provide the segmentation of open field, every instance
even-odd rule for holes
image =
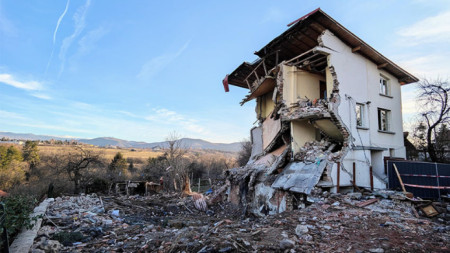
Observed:
[[[149,158],[155,158],[164,154],[164,150],[156,151],[149,149],[118,148],[108,148],[100,147],[89,145],[83,145],[83,148],[97,152],[101,154],[104,158],[109,160],[113,159],[114,155],[120,152],[125,158],[142,159],[146,160]],[[41,155],[46,155],[59,154],[73,150],[74,146],[66,145],[39,145],[38,147]],[[236,153],[216,151],[214,150],[202,150],[192,149],[188,154],[196,156],[204,154],[221,154],[231,159],[236,159]]]
[[[112,148],[107,148],[99,147],[88,145],[83,145],[84,148],[100,153],[104,158],[109,160],[113,159],[114,155],[120,151],[125,158],[141,159],[146,160],[149,158],[154,158],[164,154],[164,151],[154,151],[150,149],[136,149],[126,148],[122,149]],[[49,155],[62,153],[66,152],[70,152],[74,146],[66,145],[39,145],[39,152],[44,155]]]

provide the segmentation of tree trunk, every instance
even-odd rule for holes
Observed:
[[[79,173],[75,173],[74,176],[74,194],[79,194],[80,192],[80,185],[81,175]]]
[[[432,138],[431,140],[433,128],[429,127],[427,131],[427,150],[430,156],[431,161],[433,162],[437,162],[438,160],[436,154],[435,147],[434,149],[434,144],[432,142]]]

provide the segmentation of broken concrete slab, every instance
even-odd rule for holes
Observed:
[[[324,160],[319,160],[315,163],[294,162],[287,165],[283,171],[277,178],[271,186],[276,189],[281,189],[295,192],[299,193],[310,194],[312,190],[318,182],[327,164]]]
[[[263,152],[263,147],[262,130],[262,126],[258,127],[255,127],[251,129],[251,133],[252,149],[250,160],[250,161],[255,159],[256,156],[262,154]]]
[[[270,116],[266,118],[267,119],[263,122],[262,129],[263,149],[265,150],[274,142],[276,138],[279,134],[281,130],[281,121],[280,119],[276,120]]]

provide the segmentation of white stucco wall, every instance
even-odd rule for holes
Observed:
[[[390,156],[389,149],[395,149],[395,157],[405,157],[405,150],[403,140],[403,131],[401,109],[401,89],[398,80],[393,76],[382,69],[378,69],[376,64],[357,53],[353,53],[350,47],[345,44],[330,32],[326,31],[321,37],[324,46],[321,50],[329,53],[328,60],[328,66],[333,66],[339,82],[339,92],[341,100],[338,109],[338,113],[345,126],[350,132],[350,147],[360,146],[384,148],[381,159],[385,156]],[[379,167],[380,161],[371,161],[370,151],[350,150],[344,159],[343,166],[347,171],[352,172],[353,161],[357,163],[357,184],[366,186],[369,182],[369,164],[373,163],[378,165],[375,173],[385,173]],[[378,108],[383,108],[391,111],[390,120],[390,133],[386,133],[378,131]],[[356,103],[364,104],[365,110],[365,122],[364,126],[368,129],[361,128],[357,128],[355,108]],[[380,75],[386,76],[389,80],[391,98],[379,95],[379,81]],[[385,188],[384,183],[377,179],[374,179],[375,188]],[[327,71],[327,84],[330,84],[330,79],[331,75],[329,69]],[[341,184],[345,184],[346,176],[341,177]],[[337,174],[333,173],[333,177]]]

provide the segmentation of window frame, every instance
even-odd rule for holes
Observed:
[[[379,94],[383,96],[391,97],[390,83],[390,79],[385,76],[381,74],[380,73],[379,84]]]
[[[365,121],[366,113],[365,104],[361,103],[356,103],[355,107],[355,111],[356,117],[355,116],[356,123],[356,127],[359,128],[366,128],[366,119]],[[360,119],[360,124],[358,124],[358,115]],[[358,110],[359,107],[359,111]],[[359,114],[357,113],[359,112]]]
[[[391,129],[391,110],[386,109],[382,108],[378,108],[377,110],[378,124],[378,131],[383,132],[392,132]],[[382,122],[382,112],[385,112],[385,123]],[[385,125],[384,127],[382,126]]]

